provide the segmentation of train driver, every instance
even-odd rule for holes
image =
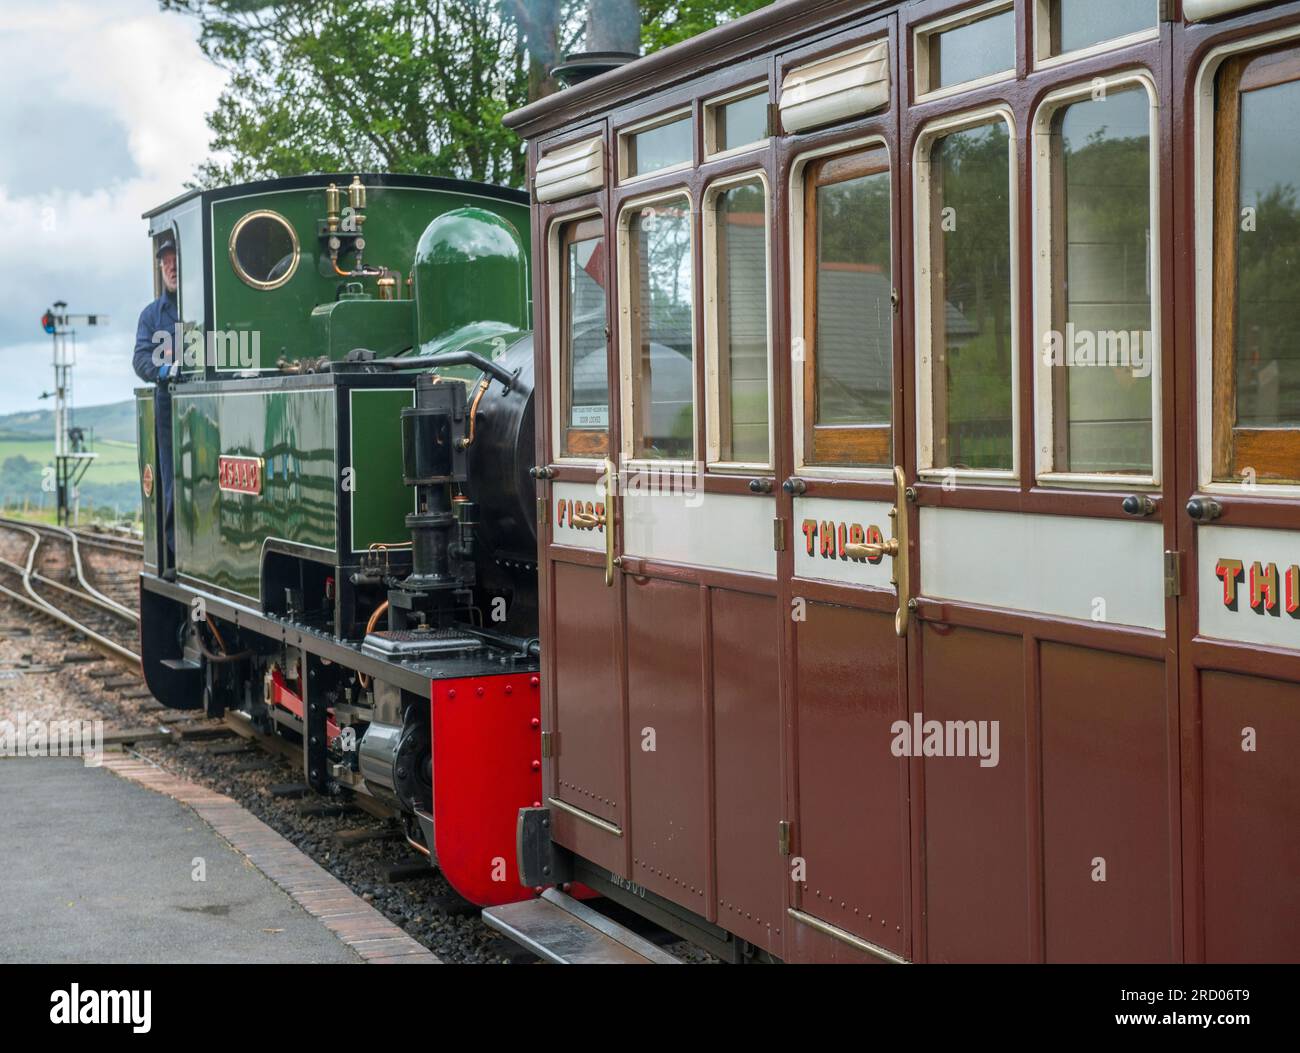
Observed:
[[[174,348],[174,337],[178,330],[177,288],[178,274],[176,245],[173,237],[164,236],[155,252],[161,276],[162,293],[142,310],[138,323],[133,365],[136,374],[143,382],[156,384],[155,407],[156,439],[164,505],[165,533],[168,556],[168,577],[174,564],[173,483],[171,404],[167,381],[179,375],[178,348]]]

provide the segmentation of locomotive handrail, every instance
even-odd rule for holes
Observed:
[[[366,366],[380,366],[392,369],[431,368],[443,366],[470,365],[490,375],[501,382],[509,390],[518,390],[517,372],[513,372],[477,352],[465,350],[458,350],[440,354],[402,358],[372,359],[359,364]],[[336,363],[331,363],[331,370],[340,365],[354,366],[359,363]]]

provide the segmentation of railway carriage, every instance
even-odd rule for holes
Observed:
[[[573,86],[506,117],[528,141],[537,336],[537,453],[544,802],[519,813],[520,868],[526,883],[580,882],[733,961],[1239,961],[1300,959],[1300,363],[1288,321],[1300,299],[1300,5],[1222,0],[1009,0],[807,3],[791,0]],[[561,897],[488,910],[491,923],[542,949]]]

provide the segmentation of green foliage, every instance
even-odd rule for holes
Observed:
[[[198,167],[193,185],[203,187],[326,171],[387,171],[445,175],[522,187],[527,169],[522,144],[501,122],[506,113],[556,89],[548,69],[567,52],[582,50],[587,0],[158,0],[162,8],[198,18],[202,51],[231,77],[209,120],[213,157]],[[649,1],[643,4],[643,46],[647,54],[759,7],[766,0]]]
[[[681,0],[641,0],[643,53],[648,54],[680,42],[768,5],[770,0]]]
[[[499,0],[299,0],[271,4],[237,0],[161,0],[163,8],[196,15],[201,24],[200,45],[207,56],[230,73],[231,81],[208,120],[213,133],[212,148],[230,159],[205,161],[196,175],[201,186],[322,171],[394,171],[434,173],[522,186],[525,161],[518,139],[501,125],[503,113],[527,101],[528,65],[518,29],[502,15]]]

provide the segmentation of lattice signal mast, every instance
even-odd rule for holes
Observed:
[[[97,455],[85,449],[84,433],[72,423],[72,371],[76,358],[76,325],[97,326],[107,324],[108,316],[100,314],[69,315],[66,301],[57,301],[41,318],[42,329],[52,337],[55,391],[42,394],[42,398],[54,397],[55,401],[54,417],[57,518],[60,524],[66,525],[70,522],[76,487]]]

